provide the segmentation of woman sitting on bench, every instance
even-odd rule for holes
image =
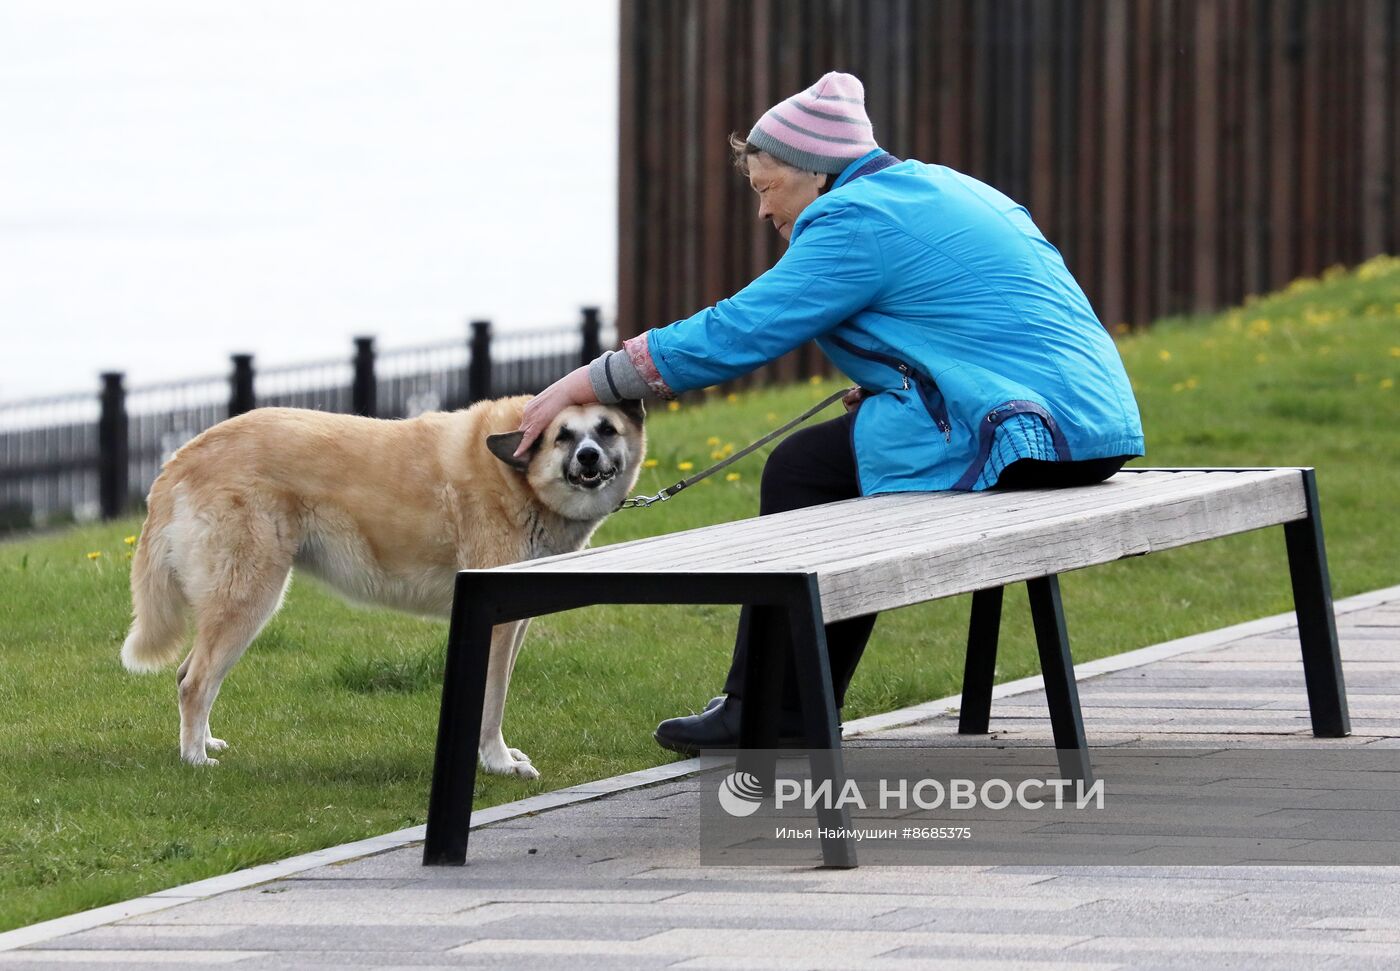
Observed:
[[[834,71],[764,114],[746,137],[730,136],[736,164],[759,197],[758,212],[790,245],[778,263],[735,295],[671,325],[647,331],[544,389],[524,410],[520,452],[527,450],[556,414],[567,405],[650,397],[668,398],[739,377],[814,339],[836,366],[859,386],[846,400],[847,415],[791,434],[768,457],[761,483],[760,515],[878,493],[1076,486],[1103,481],[1144,450],[1139,412],[1119,354],[1058,252],[1041,234],[1024,208],[990,186],[946,167],[896,158],[876,146],[859,79]],[[737,746],[750,613],[744,608],[726,688],[701,714],[669,719],[655,730],[658,744],[682,753]],[[826,625],[826,635],[838,707],[873,627],[874,614]],[[782,732],[786,741],[801,741],[794,677],[788,676]]]

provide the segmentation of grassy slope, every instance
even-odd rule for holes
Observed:
[[[196,772],[178,763],[173,676],[128,676],[116,661],[129,610],[125,537],[140,525],[130,520],[0,546],[0,930],[273,859],[423,821],[437,708],[436,682],[442,625],[345,605],[308,580],[294,584],[288,603],[226,682],[212,721],[232,747],[219,768]],[[1151,465],[1312,464],[1319,472],[1335,592],[1339,597],[1400,582],[1400,528],[1394,516],[1400,461],[1400,260],[1378,259],[1355,273],[1296,283],[1287,291],[1209,320],[1170,321],[1120,342],[1143,408]],[[534,784],[488,777],[478,785],[481,806],[666,761],[649,737],[657,720],[698,707],[719,687],[727,666],[736,608],[587,609],[536,621],[517,671],[507,718],[507,740],[531,753],[545,778]],[[1281,530],[1270,530],[1069,575],[1063,583],[1076,658],[1085,660],[1290,608]],[[885,614],[849,698],[848,718],[953,693],[959,688],[967,601],[961,598]],[[651,430],[656,468],[644,473],[642,487],[652,490],[677,479],[679,462],[708,463],[712,438],[741,445],[837,386],[826,384],[762,391],[654,415]],[[604,543],[756,514],[760,456],[738,465],[739,480],[701,485],[663,508],[617,515],[595,540]],[[1023,596],[1010,597],[998,679],[1017,678],[1037,671]]]

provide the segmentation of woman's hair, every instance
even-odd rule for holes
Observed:
[[[736,132],[731,132],[728,139],[734,165],[739,172],[746,177],[749,175],[749,160],[754,156],[760,153],[768,154],[777,163],[799,171],[803,170],[771,155],[760,148],[747,141],[745,137]],[[819,189],[819,194],[823,194],[830,189],[834,181],[834,177],[828,174],[823,184]]]
[[[748,142],[745,137],[736,132],[731,132],[728,138],[729,146],[731,150],[733,163],[740,173],[746,176],[749,174],[749,159],[762,150]]]

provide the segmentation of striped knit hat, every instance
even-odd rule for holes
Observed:
[[[803,170],[838,174],[852,161],[877,148],[864,104],[864,90],[861,81],[853,75],[829,71],[812,87],[772,107],[760,118],[747,137],[749,143],[780,160]]]

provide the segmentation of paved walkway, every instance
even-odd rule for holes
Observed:
[[[346,967],[901,969],[943,967],[1400,967],[1400,870],[1383,867],[866,867],[848,872],[797,868],[718,868],[699,865],[696,763],[689,761],[479,813],[466,869],[421,868],[419,828],[0,936],[0,968],[236,965],[241,968]],[[1312,740],[1292,618],[1271,618],[1081,666],[1080,692],[1091,745],[1144,747],[1306,744],[1341,749],[1400,747],[1400,591],[1399,587],[1340,602],[1338,617],[1354,733],[1349,739]],[[946,699],[846,726],[861,744],[959,744]],[[1051,737],[1037,678],[998,687],[992,722],[999,744],[1047,744]]]

